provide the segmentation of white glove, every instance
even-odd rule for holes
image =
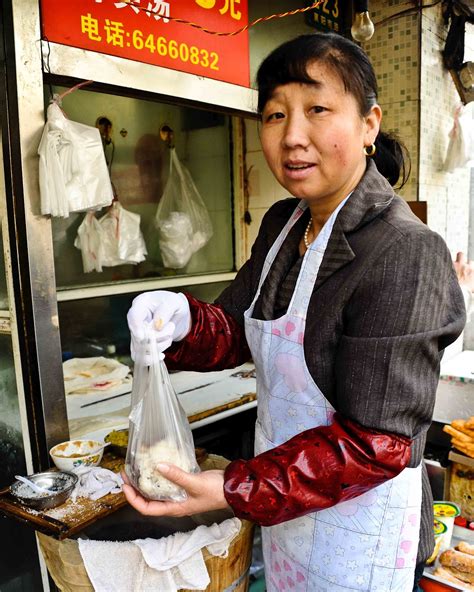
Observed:
[[[160,290],[141,294],[134,299],[127,315],[127,319],[132,338],[131,357],[136,362],[137,352],[136,344],[143,342],[149,333],[151,327],[158,351],[162,352],[168,348],[172,342],[184,339],[191,329],[191,313],[187,298],[181,293]]]

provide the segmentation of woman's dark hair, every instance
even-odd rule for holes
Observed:
[[[336,33],[314,33],[299,36],[282,44],[267,56],[260,66],[257,75],[258,99],[258,110],[260,114],[277,86],[294,82],[311,84],[314,80],[308,75],[307,68],[314,62],[322,63],[338,74],[344,85],[345,90],[353,95],[357,102],[361,116],[366,116],[377,101],[377,80],[371,63],[367,55],[358,45]],[[375,141],[376,151],[373,159],[382,175],[386,177],[393,187],[400,178],[399,188],[405,184],[410,172],[410,161],[408,151],[402,142],[393,135],[380,131]]]

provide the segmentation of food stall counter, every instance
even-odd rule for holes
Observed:
[[[237,413],[243,412],[257,405],[256,392],[255,366],[251,363],[247,363],[236,368],[217,372],[209,372],[203,373],[187,371],[171,372],[170,378],[179,400],[191,424],[191,429],[195,429]],[[70,435],[71,438],[87,438],[102,440],[109,431],[127,428],[131,399],[132,382],[131,377],[127,382],[109,390],[84,394],[69,394],[66,398]]]
[[[35,510],[24,505],[14,498],[10,491],[10,487],[0,490],[0,511],[6,515],[29,525],[39,531],[61,540],[72,536],[91,524],[123,507],[127,503],[123,493],[109,494],[97,500],[82,497],[75,500],[70,498],[60,506],[43,511]],[[124,466],[124,459],[113,455],[105,454],[100,466],[118,473]]]
[[[232,414],[239,413],[256,406],[256,390],[255,369],[253,364],[248,363],[234,369],[224,371],[207,373],[187,372],[175,372],[170,375],[174,388],[190,422],[192,428],[218,421]],[[26,507],[11,495],[9,486],[0,491],[0,512],[28,524],[37,530],[60,540],[73,536],[88,526],[123,507],[126,503],[123,493],[108,494],[96,500],[80,497],[75,500],[69,499],[62,505],[48,510],[39,511]],[[121,384],[107,390],[81,394],[67,395],[67,406],[71,439],[91,439],[101,441],[112,431],[128,428],[132,383],[131,377]],[[100,464],[101,467],[117,472],[123,470],[125,458],[106,451]],[[195,453],[199,464],[204,459],[205,451],[198,448]]]

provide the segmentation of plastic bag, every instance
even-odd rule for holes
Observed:
[[[167,267],[180,269],[186,266],[193,254],[205,245],[210,239],[213,233],[212,225],[209,214],[188,170],[180,162],[174,148],[172,148],[170,154],[170,170],[168,179],[155,216],[155,224],[158,230],[160,249],[164,265]]]
[[[93,271],[102,272],[103,253],[102,234],[103,231],[93,212],[87,213],[78,229],[76,238],[74,243],[75,247],[81,250],[83,265],[83,269],[85,273]]]
[[[115,266],[125,264],[136,264],[145,260],[147,252],[144,239],[140,229],[140,215],[134,213],[124,209],[117,200],[99,221],[101,227],[102,255],[102,266]]]
[[[187,497],[186,491],[162,476],[156,468],[156,463],[165,462],[173,464],[188,472],[198,472],[199,468],[196,460],[192,435],[187,417],[179,402],[171,383],[167,369],[156,347],[156,341],[153,336],[154,330],[150,328],[144,341],[139,343],[134,342],[135,351],[142,347],[147,349],[146,355],[140,356],[136,359],[151,359],[153,363],[148,367],[139,362],[135,363],[129,426],[129,441],[126,458],[125,470],[133,486],[146,497],[153,500],[184,501]]]
[[[81,250],[82,254],[84,272],[96,271],[101,272],[104,267],[139,263],[146,258],[147,250],[140,227],[140,215],[125,210],[117,201],[112,206],[106,214],[98,220],[93,212],[87,213],[78,229],[78,233],[74,245]]]
[[[68,217],[70,212],[96,210],[111,204],[113,199],[113,192],[102,145],[100,133],[97,128],[71,121],[66,117],[57,103],[52,101],[47,110],[47,119],[38,150],[40,158],[39,175],[42,214],[49,214],[53,216]]]
[[[461,106],[455,109],[453,126],[449,134],[450,139],[444,164],[444,171],[451,172],[458,168],[474,165],[474,122],[472,118],[472,114]]]

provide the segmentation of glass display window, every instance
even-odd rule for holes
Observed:
[[[83,266],[81,252],[75,245],[78,229],[85,217],[85,213],[72,213],[66,218],[53,218],[52,223],[57,289],[85,287],[94,285],[164,277],[228,272],[234,270],[232,194],[231,118],[225,115],[198,109],[153,101],[94,92],[85,89],[71,93],[62,100],[62,108],[70,120],[99,128],[105,156],[116,198],[124,209],[140,216],[140,227],[147,250],[146,258],[142,263],[117,265],[86,273]],[[163,259],[155,219],[157,209],[164,192],[170,171],[170,146],[174,146],[180,163],[186,167],[209,214],[214,234],[207,244],[194,253],[187,264],[180,268],[167,267]],[[108,207],[93,214],[98,221],[107,213]],[[61,93],[66,89],[53,86],[53,93]]]
[[[112,356],[119,357],[124,363],[131,364],[130,354],[130,336],[126,316],[133,299],[138,293],[118,294],[107,296],[69,301],[59,303],[59,307],[62,353],[64,360],[75,357]],[[172,290],[190,293],[195,297],[207,302],[213,302],[222,291],[228,286],[230,282],[213,282],[204,284],[185,286]]]

